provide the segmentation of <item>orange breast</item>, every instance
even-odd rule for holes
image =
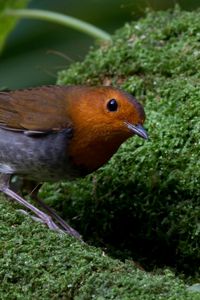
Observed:
[[[118,149],[121,144],[123,143],[126,138],[121,136],[116,136],[116,137],[112,139],[112,143],[110,140],[96,139],[92,139],[92,141],[88,138],[80,140],[77,135],[76,137],[72,139],[69,148],[69,153],[73,163],[77,166],[84,170],[88,173],[90,173],[94,171],[106,163]]]

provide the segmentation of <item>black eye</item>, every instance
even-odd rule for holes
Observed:
[[[116,100],[114,99],[112,99],[108,101],[107,105],[107,109],[111,112],[117,111],[118,107],[118,104]]]

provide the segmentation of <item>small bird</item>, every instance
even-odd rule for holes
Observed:
[[[85,176],[95,171],[107,162],[117,150],[121,144],[133,135],[137,135],[142,138],[147,139],[147,134],[143,126],[145,119],[144,109],[133,96],[119,89],[108,86],[93,87],[85,86],[44,86],[37,88],[0,92],[0,191],[28,208],[44,223],[52,230],[62,230],[81,240],[79,233],[72,228],[42,201],[38,200],[41,205],[48,213],[47,214],[35,207],[10,188],[10,180],[12,175],[18,175],[39,183],[47,181],[52,182],[63,180],[71,180]],[[54,222],[52,218],[56,220],[59,226]]]

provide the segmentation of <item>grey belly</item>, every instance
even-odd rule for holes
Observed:
[[[65,179],[72,179],[75,177],[79,176],[79,172],[72,165],[68,153],[68,145],[72,134],[66,129],[56,133],[50,133],[42,135],[28,136],[21,132],[15,132],[8,130],[0,129],[0,171],[1,173],[22,175],[35,180],[44,181],[55,181]]]

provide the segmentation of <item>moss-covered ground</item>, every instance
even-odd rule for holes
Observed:
[[[200,300],[200,294],[188,291],[182,280],[176,278],[170,270],[163,270],[156,273],[150,273],[140,270],[131,260],[124,263],[116,259],[110,258],[101,250],[76,241],[66,235],[57,234],[48,230],[43,226],[33,221],[16,211],[12,204],[5,205],[5,199],[0,199],[1,216],[0,229],[1,234],[0,253],[0,299],[7,300],[19,300],[38,299],[44,300],[51,299],[68,299],[83,300],[96,299],[101,300],[105,299],[150,300]]]
[[[11,204],[6,203],[5,198],[1,200],[0,246],[1,260],[0,278],[2,283],[0,287],[0,298],[5,299],[132,299],[142,300],[149,299],[200,299],[200,293],[193,293],[186,291],[186,286],[177,278],[181,276],[192,282],[198,282],[199,275],[200,247],[200,127],[200,11],[186,12],[176,9],[170,12],[148,13],[145,18],[131,24],[127,24],[114,35],[112,44],[103,45],[91,51],[82,63],[77,63],[60,73],[58,79],[58,84],[87,84],[91,85],[110,84],[120,87],[133,94],[144,105],[147,117],[146,125],[150,138],[147,142],[135,137],[125,143],[107,165],[85,179],[65,183],[45,184],[40,195],[77,229],[83,235],[85,240],[96,248],[79,243],[68,237],[51,232],[44,227],[15,212]],[[175,278],[166,268],[173,269],[177,277]],[[133,261],[143,268],[150,273],[137,268]]]
[[[62,84],[102,84],[106,82],[122,88],[135,95],[137,99],[144,103],[147,118],[146,125],[150,137],[149,141],[145,142],[138,138],[132,138],[125,144],[121,148],[109,163],[97,173],[80,183],[66,184],[66,192],[60,194],[70,199],[66,203],[66,212],[70,202],[74,206],[71,210],[80,217],[77,222],[85,235],[93,238],[105,245],[112,245],[116,250],[136,258],[148,265],[169,265],[188,272],[197,272],[197,262],[200,258],[200,163],[199,155],[200,151],[199,135],[200,129],[200,24],[199,20],[200,12],[181,12],[177,9],[172,12],[151,13],[144,19],[136,23],[128,24],[115,34],[113,45],[102,47],[88,55],[83,63],[74,64],[70,69],[61,73],[58,82]]]

